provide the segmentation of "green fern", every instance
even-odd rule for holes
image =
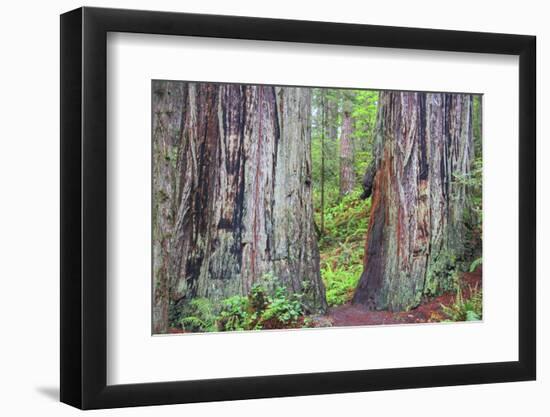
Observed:
[[[480,257],[476,259],[471,263],[469,270],[470,273],[473,273],[482,263],[482,257]]]
[[[213,305],[211,301],[205,298],[198,298],[189,302],[189,304],[184,312],[184,316],[180,319],[180,323],[183,329],[191,331],[209,332],[216,330],[216,318],[217,316]]]
[[[457,292],[453,304],[446,306],[442,304],[441,307],[444,314],[448,316],[449,320],[447,321],[478,321],[482,319],[482,290],[470,287],[469,291],[470,295],[469,299],[464,299],[461,288],[457,288]]]

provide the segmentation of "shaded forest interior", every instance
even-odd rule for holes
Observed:
[[[219,84],[152,81],[153,139],[153,333],[249,330],[422,322],[478,320],[482,318],[481,258],[482,224],[482,107],[480,95]]]

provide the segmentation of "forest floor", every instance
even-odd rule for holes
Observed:
[[[307,327],[336,327],[384,325],[418,323],[430,323],[446,321],[453,321],[446,313],[451,307],[457,303],[457,291],[451,291],[426,300],[416,308],[406,311],[395,312],[385,311],[370,311],[361,306],[353,305],[349,302],[341,305],[330,307],[326,315],[310,317],[311,321]],[[462,300],[470,300],[474,292],[482,290],[482,268],[478,267],[475,272],[462,274],[460,284]],[[170,327],[168,333],[174,334],[181,333],[195,333],[192,331],[187,331],[179,327]],[[291,328],[302,327],[302,324]],[[301,324],[304,318],[302,317]]]
[[[456,292],[449,292],[440,296],[433,298],[427,300],[419,306],[411,310],[398,312],[382,311],[370,311],[360,306],[348,304],[338,306],[330,308],[327,315],[321,316],[314,319],[314,327],[329,327],[379,325],[414,323],[426,323],[443,321],[447,318],[441,305],[448,306],[452,305],[455,300]],[[462,277],[462,294],[465,300],[470,298],[470,293],[473,288],[482,289],[482,269],[478,268],[474,273],[464,273]]]

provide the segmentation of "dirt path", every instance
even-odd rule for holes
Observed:
[[[379,311],[369,311],[360,306],[348,304],[335,307],[330,309],[327,315],[315,319],[316,323],[319,327],[332,326],[347,326],[370,325],[437,322],[446,318],[441,308],[441,304],[448,306],[453,303],[455,297],[455,293],[447,293],[438,297],[431,299],[412,310],[399,312]],[[477,288],[481,289],[482,276],[481,267],[473,273],[465,273],[462,278],[463,294],[465,298],[469,298],[470,288]]]

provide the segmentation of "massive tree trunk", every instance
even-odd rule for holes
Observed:
[[[472,127],[472,95],[395,92],[381,92],[377,124],[376,149],[376,171],[364,261],[364,269],[352,302],[374,309],[404,310],[418,305],[424,296],[439,294],[452,286],[452,270],[463,260],[466,229],[465,220],[469,211],[466,184],[458,179],[468,176],[473,158]]]
[[[272,274],[291,292],[305,293],[303,300],[310,312],[322,312],[327,307],[319,269],[319,256],[313,223],[311,187],[310,116],[310,89],[154,81],[153,86],[153,107],[154,201],[153,221],[154,281],[154,332],[165,332],[168,304],[200,297],[218,300],[237,294],[246,294],[254,283]]]
[[[343,196],[353,191],[355,183],[354,161],[352,136],[353,132],[353,126],[351,113],[349,109],[344,109],[341,133],[339,153],[340,159],[340,196]]]

